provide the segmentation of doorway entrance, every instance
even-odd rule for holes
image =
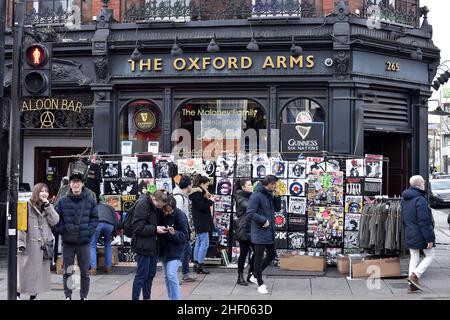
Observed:
[[[35,166],[35,179],[34,183],[45,182],[49,187],[50,197],[55,196],[59,189],[62,178],[67,175],[68,165],[75,159],[71,158],[62,158],[52,159],[51,156],[60,156],[77,154],[81,154],[86,148],[80,148],[72,147],[74,148],[60,147],[35,147],[35,157],[36,161]]]
[[[405,189],[408,188],[409,184],[410,150],[410,134],[405,134],[389,133],[381,132],[365,131],[364,148],[364,154],[377,154],[382,155],[386,158],[389,158],[389,163],[384,162],[383,167],[383,195],[388,195],[389,197],[400,196]]]

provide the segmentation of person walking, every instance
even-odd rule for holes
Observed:
[[[159,260],[161,261],[165,276],[165,282],[169,300],[180,300],[180,286],[177,273],[183,257],[186,245],[189,239],[187,219],[185,213],[178,209],[175,198],[172,195],[168,200],[168,204],[162,208],[163,214],[164,214],[159,224],[160,226],[164,227],[167,233],[161,235],[159,243],[160,252],[159,253]]]
[[[139,300],[142,291],[143,300],[150,300],[151,296],[151,290],[153,279],[156,274],[157,262],[158,255],[157,248],[157,235],[162,235],[168,232],[161,226],[157,226],[162,216],[161,208],[167,204],[169,194],[164,190],[157,190],[152,195],[146,194],[141,195],[135,205],[134,214],[132,220],[132,225],[133,233],[131,245],[136,255],[137,265],[137,269],[133,283],[132,292],[132,300]]]
[[[186,216],[187,228],[189,237],[186,242],[182,259],[182,275],[183,273],[182,282],[191,282],[196,280],[195,276],[191,275],[189,267],[189,263],[191,258],[192,252],[192,248],[190,240],[191,231],[190,226],[189,201],[189,195],[192,189],[192,180],[188,175],[183,175],[180,180],[179,183],[174,190],[172,194],[176,201],[176,207],[180,209]]]
[[[258,292],[262,294],[268,294],[268,290],[264,284],[262,277],[262,273],[264,270],[276,256],[275,237],[275,228],[274,213],[281,210],[281,198],[278,196],[277,185],[278,178],[272,175],[268,175],[257,185],[254,193],[250,196],[247,207],[247,214],[251,221],[251,241],[254,245],[255,250],[254,267],[255,276],[250,276],[250,282],[258,284]],[[264,252],[267,253],[264,259]]]
[[[20,299],[22,293],[30,296],[30,300],[36,300],[39,293],[46,292],[51,290],[50,265],[54,253],[53,248],[55,238],[51,230],[59,221],[59,217],[53,206],[48,200],[49,194],[49,190],[47,185],[43,183],[39,183],[34,186],[31,198],[27,205],[27,218],[28,226],[27,231],[18,231],[18,279],[17,298]]]
[[[403,214],[403,221],[405,232],[405,243],[410,252],[409,276],[407,279],[410,284],[409,293],[413,293],[424,289],[422,282],[420,280],[427,269],[433,261],[435,254],[435,244],[434,221],[431,210],[426,199],[427,192],[425,190],[425,181],[422,176],[414,176],[410,178],[410,188],[403,192],[402,196],[403,198],[401,203]],[[420,250],[423,250],[425,257],[420,263]]]
[[[214,225],[210,207],[214,204],[212,195],[208,191],[208,187],[210,183],[209,178],[201,175],[197,175],[193,184],[193,188],[189,197],[192,203],[192,213],[195,231],[197,235],[194,251],[194,267],[198,274],[209,274],[209,271],[204,267],[204,263],[209,245],[209,233],[214,231]]]
[[[116,214],[114,210],[110,205],[103,203],[99,203],[97,207],[99,222],[95,231],[91,239],[90,252],[90,275],[97,275],[97,243],[100,236],[103,235],[104,237],[104,242],[105,266],[104,273],[112,273],[112,245],[111,245],[113,233],[118,225],[118,220]]]
[[[78,173],[74,173],[69,177],[70,181],[70,189],[68,194],[59,200],[56,210],[60,217],[60,221],[54,228],[62,235],[64,272],[63,278],[64,288],[64,293],[67,301],[72,299],[72,286],[68,287],[68,280],[73,275],[75,254],[77,256],[77,260],[81,275],[81,285],[80,296],[81,300],[87,300],[90,283],[89,271],[90,265],[90,245],[91,239],[98,225],[97,201],[89,195],[88,191],[84,187],[83,176]]]
[[[235,192],[236,210],[236,214],[238,218],[236,222],[236,235],[239,243],[240,253],[238,260],[238,277],[237,284],[244,286],[248,286],[248,283],[244,279],[243,275],[245,262],[249,252],[251,256],[249,264],[249,271],[247,279],[248,282],[253,274],[254,262],[254,250],[253,245],[251,242],[251,221],[246,213],[248,201],[252,193],[253,189],[252,181],[249,179],[241,179],[239,182],[237,191]]]

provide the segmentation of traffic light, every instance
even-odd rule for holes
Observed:
[[[448,71],[446,71],[438,77],[437,77],[436,81],[435,79],[431,87],[437,91],[441,85],[443,85],[448,82],[448,81],[450,78],[450,72]]]
[[[51,43],[34,43],[32,44],[25,45],[24,49],[22,77],[22,97],[47,97],[51,95],[51,85],[52,63],[51,64],[52,56],[52,47]]]

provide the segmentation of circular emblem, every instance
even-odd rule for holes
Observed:
[[[272,167],[272,171],[275,175],[279,176],[283,176],[285,172],[285,163],[283,162],[275,162]]]
[[[128,212],[130,208],[134,205],[134,202],[130,201],[125,201],[123,204],[123,211]]]
[[[47,175],[47,181],[52,181],[53,179],[53,175]]]
[[[296,123],[309,123],[313,122],[312,119],[313,121],[311,114],[309,112],[305,111],[302,111],[298,113],[296,117]]]
[[[227,179],[222,179],[218,182],[217,189],[217,195],[231,195],[232,189],[231,182]]]
[[[53,128],[54,122],[55,122],[55,118],[54,114],[48,111],[44,112],[43,112],[40,118],[41,126],[41,128]]]
[[[290,194],[294,196],[298,196],[302,194],[304,189],[304,188],[301,183],[297,182],[295,182],[290,185]]]
[[[281,228],[285,226],[286,224],[286,216],[281,213],[276,213],[275,216],[275,227],[277,228]]]
[[[155,127],[156,121],[155,115],[150,111],[148,110],[142,110],[135,113],[134,120],[135,125],[138,130],[144,132],[148,132],[152,130]]]
[[[286,195],[287,191],[287,187],[285,183],[286,182],[284,182],[280,180],[278,180],[277,185],[279,191],[279,195]]]
[[[214,161],[206,161],[204,164],[204,170],[207,176],[212,177],[210,176],[214,176],[216,169],[216,165]]]

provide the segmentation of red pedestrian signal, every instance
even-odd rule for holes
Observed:
[[[48,60],[48,56],[47,49],[43,46],[39,44],[33,44],[26,49],[26,63],[34,67],[40,67],[44,65],[47,61]]]
[[[51,80],[52,66],[51,62],[52,52],[52,48],[51,43],[33,43],[25,46],[23,51],[24,59],[22,74],[22,97],[47,97],[51,95]]]

